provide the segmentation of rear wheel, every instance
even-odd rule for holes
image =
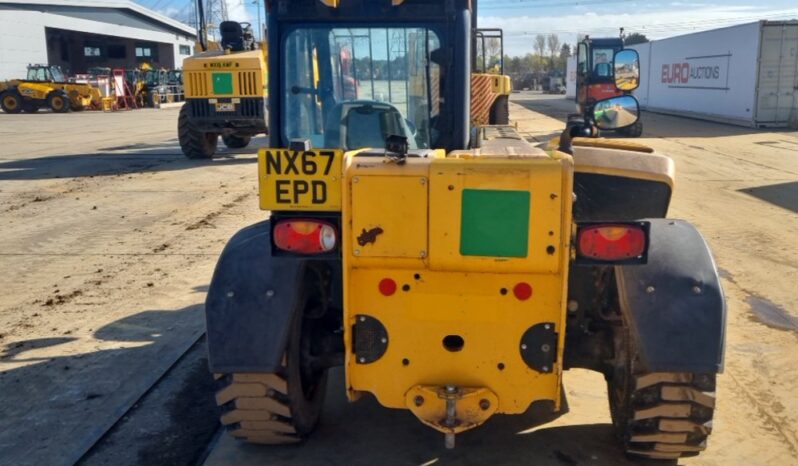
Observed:
[[[489,123],[492,125],[505,125],[509,124],[509,96],[503,95],[498,95],[491,108],[489,118]]]
[[[216,394],[216,401],[222,409],[221,421],[233,436],[252,443],[269,444],[282,444],[299,442],[314,430],[319,420],[327,381],[327,370],[315,368],[309,351],[315,319],[305,318],[306,308],[311,301],[303,300],[300,311],[295,313],[281,369],[274,373],[238,373],[217,376],[223,386]]]
[[[199,131],[193,126],[189,113],[189,106],[186,104],[181,108],[178,121],[178,137],[182,152],[188,159],[208,159],[212,158],[216,151],[218,142],[218,134]]]
[[[20,113],[23,109],[23,100],[21,95],[15,90],[10,90],[0,94],[0,106],[5,113],[14,114]]]
[[[615,430],[627,455],[651,459],[674,459],[697,455],[706,448],[708,436],[711,432],[715,400],[716,375],[693,373],[635,373],[632,369],[633,363],[626,350],[621,349],[623,363],[619,364],[608,383],[608,392],[611,415]],[[625,346],[629,348],[627,335]]]
[[[222,140],[225,146],[231,149],[237,149],[244,148],[249,145],[251,138],[250,136],[240,136],[232,134],[230,135],[223,135]]]
[[[47,98],[47,102],[49,107],[53,112],[58,113],[65,113],[70,111],[71,106],[69,98],[65,92],[59,91],[51,91]]]
[[[71,111],[80,111],[84,110],[84,106],[81,102],[81,96],[77,90],[73,90],[68,93],[68,97],[70,101],[70,107]]]
[[[146,97],[146,103],[148,107],[157,109],[160,108],[160,95],[156,92],[147,92]]]

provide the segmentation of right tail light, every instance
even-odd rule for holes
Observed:
[[[306,219],[292,219],[288,220],[282,220],[276,223],[273,230],[273,240],[276,247],[281,250],[295,253],[312,255],[326,253],[334,250],[337,245],[337,231],[334,225],[325,221]]]
[[[633,223],[614,223],[580,224],[577,229],[577,262],[588,263],[603,263],[610,264],[633,263],[645,263],[647,257],[649,224],[645,222],[635,222]]]

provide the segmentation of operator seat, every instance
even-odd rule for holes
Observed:
[[[599,77],[611,77],[612,75],[611,71],[611,67],[609,63],[597,63],[594,68],[594,74]]]
[[[339,102],[328,112],[325,127],[325,147],[338,148],[349,150],[368,148],[385,148],[388,136],[393,135],[403,136],[408,138],[409,149],[418,149],[417,144],[400,111],[390,103],[365,100]]]
[[[220,24],[219,28],[221,37],[221,43],[222,49],[229,49],[234,52],[250,50],[254,50],[254,38],[249,23],[241,23],[234,21],[225,21]]]

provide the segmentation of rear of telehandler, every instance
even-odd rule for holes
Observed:
[[[221,50],[209,50],[206,38],[203,1],[197,0],[197,9],[200,16],[199,38],[202,52],[185,59],[183,63],[185,102],[180,112],[177,130],[182,153],[189,159],[211,159],[217,151],[219,137],[228,148],[235,149],[246,148],[254,136],[267,132],[266,119],[267,110],[266,101],[268,74],[266,64],[266,51],[263,44],[256,43],[250,23],[224,21],[219,26],[221,37]]]
[[[269,69],[280,70],[269,83],[271,147],[259,153],[260,206],[272,212],[269,219],[240,230],[223,250],[209,288],[206,309],[210,367],[222,385],[217,395],[222,421],[237,438],[267,444],[299,442],[314,430],[320,415],[329,367],[344,365],[349,400],[369,391],[383,406],[410,410],[425,424],[444,433],[449,447],[457,433],[479,426],[496,413],[523,413],[536,401],[560,410],[562,371],[576,366],[600,371],[607,381],[613,423],[627,454],[663,459],[694,455],[705,448],[714,407],[715,376],[722,368],[725,306],[716,268],[703,237],[688,222],[666,219],[673,183],[673,161],[643,146],[570,138],[584,129],[571,122],[558,143],[545,151],[530,145],[509,126],[470,126],[471,1],[304,0],[269,2]],[[634,123],[638,109],[632,96],[597,103],[593,122],[607,130]],[[342,49],[360,66],[359,99],[346,98],[353,67],[341,66]]]

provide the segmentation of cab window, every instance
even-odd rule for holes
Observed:
[[[441,47],[437,34],[431,29],[420,27],[357,28],[308,26],[295,29],[285,37],[283,49],[282,112],[284,140],[308,139],[314,147],[353,149],[365,147],[384,147],[387,136],[394,135],[406,136],[411,149],[433,147],[440,135],[435,125],[441,106],[441,68],[430,59],[430,54]]]

